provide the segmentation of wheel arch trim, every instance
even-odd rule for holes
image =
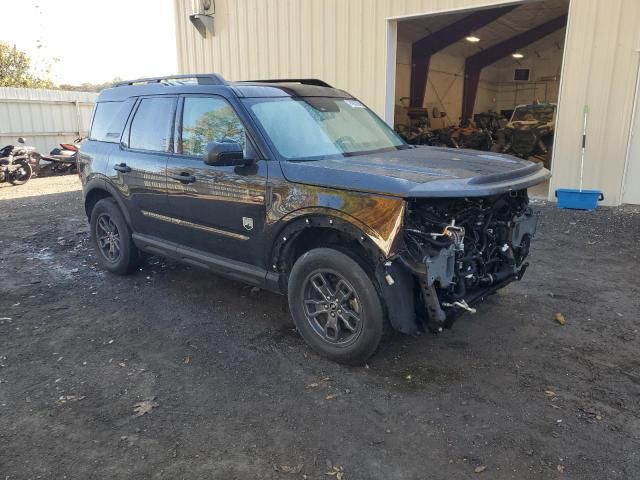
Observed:
[[[301,233],[309,228],[323,228],[332,229],[344,234],[351,236],[354,240],[358,240],[366,250],[376,253],[382,257],[386,257],[386,252],[381,249],[378,241],[379,237],[375,231],[362,222],[344,212],[324,207],[311,207],[297,210],[280,219],[273,227],[276,232],[271,247],[268,259],[271,266],[279,264],[283,250]]]
[[[290,221],[278,228],[278,233],[273,242],[269,258],[271,267],[280,271],[287,255],[285,250],[294,242],[297,235],[310,228],[331,228],[349,236],[358,242],[368,254],[373,256],[373,273],[385,307],[386,314],[393,328],[403,334],[414,335],[418,333],[418,329],[413,292],[413,276],[394,261],[387,265],[388,253],[382,250],[371,234],[372,229],[347,214],[327,208],[309,208],[296,211],[295,219],[290,216],[284,217]],[[280,275],[280,280],[286,282],[287,274]],[[388,282],[387,275],[391,275],[394,280],[392,284]],[[281,290],[286,292],[286,285],[281,282]]]
[[[88,181],[84,189],[84,201],[85,211],[88,217],[90,217],[90,213],[88,210],[88,204],[87,202],[90,197],[98,191],[103,191],[107,193],[109,197],[113,198],[120,209],[129,227],[131,228],[132,223],[130,215],[128,211],[125,207],[124,203],[118,194],[117,189],[104,179],[100,178],[94,178]]]
[[[312,218],[327,222],[323,225],[314,225],[330,228],[341,226],[340,230],[358,237],[363,236],[375,245],[384,257],[389,257],[402,224],[404,215],[404,208],[396,218],[390,234],[384,235],[349,213],[328,207],[304,207],[289,213],[277,221],[272,227],[277,231],[277,237],[286,236],[287,230],[298,230],[301,223],[303,228],[313,226],[309,224]],[[272,247],[271,258],[274,251]]]

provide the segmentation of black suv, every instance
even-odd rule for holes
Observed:
[[[350,94],[313,79],[230,82],[215,74],[154,78],[123,82],[101,92],[94,110],[90,138],[82,144],[79,165],[85,207],[99,259],[106,270],[119,274],[133,272],[143,252],[162,255],[286,295],[296,327],[311,347],[338,362],[361,363],[374,353],[388,327],[409,335],[448,327],[459,313],[475,311],[473,305],[513,280],[521,278],[528,264],[524,262],[538,221],[528,205],[527,187],[546,180],[550,173],[537,164],[500,154],[408,145],[376,115]]]

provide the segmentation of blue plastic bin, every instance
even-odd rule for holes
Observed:
[[[584,190],[580,191],[579,189],[558,189],[554,192],[557,198],[557,207],[565,209],[594,210],[597,208],[598,202],[603,200],[604,196],[602,192],[598,190]]]

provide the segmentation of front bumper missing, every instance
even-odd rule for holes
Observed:
[[[530,263],[524,262],[519,268],[512,273],[505,274],[502,278],[489,286],[476,289],[468,293],[464,298],[451,302],[441,302],[434,283],[429,284],[429,274],[417,278],[420,288],[421,295],[426,309],[426,317],[422,320],[430,331],[441,332],[444,328],[449,328],[458,316],[463,313],[476,313],[474,306],[484,301],[485,299],[514,281],[521,280]]]
[[[423,258],[423,262],[413,261],[401,255],[397,257],[402,265],[412,273],[418,282],[421,299],[426,311],[422,321],[428,329],[437,332],[449,327],[458,315],[466,312],[475,313],[474,305],[478,304],[497,291],[512,282],[522,278],[529,264],[523,261],[525,255],[517,260],[514,254],[514,248],[521,252],[524,248],[528,253],[528,243],[536,232],[538,221],[538,215],[524,215],[512,219],[510,243],[506,249],[512,260],[500,270],[492,274],[486,274],[484,282],[458,296],[444,292],[454,289],[456,282],[464,282],[465,278],[456,278],[456,250],[453,244],[439,250],[437,254]]]

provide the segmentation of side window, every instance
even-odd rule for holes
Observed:
[[[224,99],[211,97],[186,97],[184,101],[182,124],[181,147],[178,151],[185,154],[199,156],[204,154],[208,143],[213,142],[237,142],[245,149],[246,140],[244,127],[232,107]]]
[[[173,115],[175,99],[164,97],[142,98],[131,123],[129,139],[129,147],[133,149],[138,149],[163,152],[168,152],[170,148],[171,135],[173,122]]]
[[[96,104],[89,138],[92,140],[114,143],[118,143],[135,99],[129,99],[125,101],[113,102],[101,102]]]

